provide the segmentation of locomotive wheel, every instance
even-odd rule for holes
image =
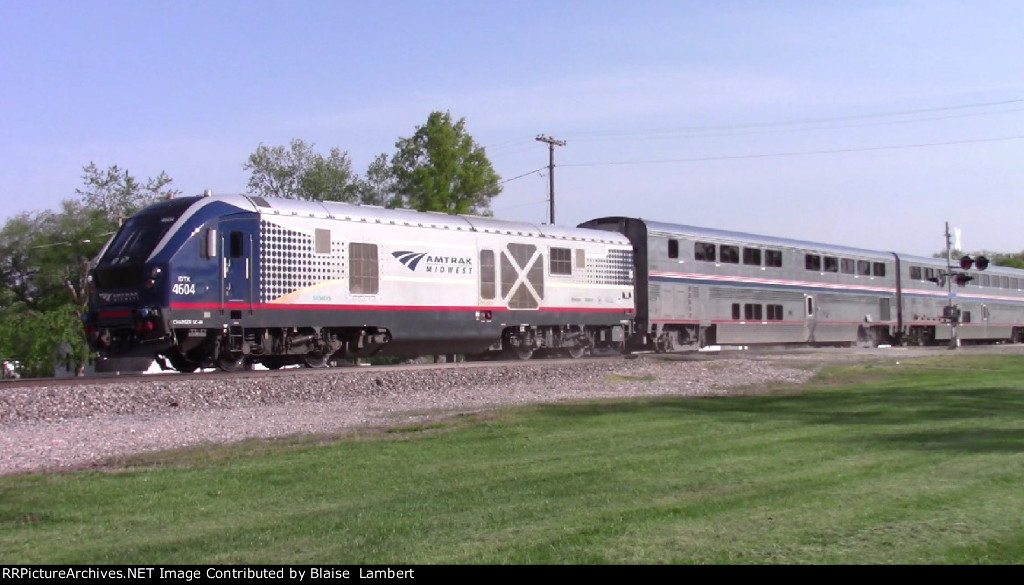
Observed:
[[[218,368],[226,372],[232,372],[237,371],[243,368],[245,359],[245,356],[240,354],[236,356],[229,354],[218,356],[216,361]]]
[[[534,351],[532,347],[524,346],[517,346],[512,349],[512,353],[517,359],[524,360],[529,360],[533,355]]]
[[[566,352],[570,358],[575,359],[580,359],[585,353],[585,348],[582,346],[572,346],[574,347],[567,348]]]
[[[306,366],[312,368],[323,368],[328,367],[328,356],[320,352],[309,352],[304,356],[303,360]]]

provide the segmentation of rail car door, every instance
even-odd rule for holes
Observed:
[[[251,314],[253,307],[253,233],[251,220],[228,220],[220,222],[221,248],[221,283],[220,306],[222,314],[230,310],[230,317],[234,319],[241,318],[243,310]]]
[[[805,338],[807,342],[815,343],[815,336],[817,324],[817,300],[814,294],[804,294],[805,323]]]

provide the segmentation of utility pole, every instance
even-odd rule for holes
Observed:
[[[960,347],[960,341],[958,336],[957,327],[959,320],[959,314],[954,303],[954,294],[952,290],[952,282],[954,279],[951,263],[951,237],[948,220],[945,224],[946,261],[947,267],[946,273],[947,289],[947,306],[944,315],[949,319],[949,323],[951,327],[951,334],[949,344],[949,349],[955,349]]]
[[[548,143],[549,149],[549,222],[553,226],[555,223],[555,210],[554,187],[554,146],[563,146],[567,143],[563,140],[559,140],[542,134],[536,137],[537,141]]]

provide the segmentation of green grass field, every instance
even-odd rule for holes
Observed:
[[[827,368],[809,385],[729,398],[681,398],[594,402],[502,410],[487,416],[338,438],[305,437],[167,452],[114,462],[110,470],[0,477],[0,563],[252,564],[493,564],[698,563],[725,564],[1003,564],[1024,561],[1024,358],[952,355]]]

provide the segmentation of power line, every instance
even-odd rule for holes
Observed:
[[[624,138],[639,136],[651,136],[693,133],[703,133],[715,131],[724,131],[793,126],[878,118],[883,118],[950,111],[1024,103],[1024,98],[1010,100],[929,108],[924,108],[872,114],[856,114],[852,115],[776,122],[758,122],[743,124],[734,124],[689,128],[672,131],[665,131],[646,133],[592,134],[584,134],[570,137],[574,140],[594,140]],[[1021,110],[1013,109],[996,112],[981,112],[974,114],[967,114],[958,117],[965,117],[981,115],[990,115],[994,113],[1011,113]],[[907,123],[923,120],[905,120],[890,123]],[[933,119],[945,119],[941,117]]]
[[[547,167],[541,167],[531,171],[506,179],[499,181],[499,184],[502,184],[510,182],[530,175],[544,170]]]
[[[666,140],[682,138],[712,138],[817,131],[822,130],[887,126],[946,120],[1009,113],[1022,112],[1024,108],[1015,109],[955,115],[888,121],[868,122],[862,123],[813,126],[802,128],[769,128],[720,132],[715,128],[699,129],[669,133],[630,134],[584,137],[574,137],[574,140],[593,142],[620,140]]]
[[[699,162],[784,157],[788,157],[848,153],[935,147],[968,144],[989,143],[1024,139],[1024,136],[1011,136],[1007,137],[980,139],[975,139],[941,142],[856,148],[831,149],[827,150],[787,152],[703,157],[670,159],[660,159],[629,161],[613,161],[589,163],[577,163],[563,164],[562,167],[581,167],[649,164],[677,163],[682,162]]]

